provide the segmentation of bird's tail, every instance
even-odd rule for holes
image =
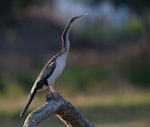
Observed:
[[[29,94],[29,98],[27,103],[20,114],[20,117],[22,117],[28,108],[36,93],[36,91],[34,91],[34,92]]]

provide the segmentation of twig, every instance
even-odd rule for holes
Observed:
[[[81,114],[73,105],[62,97],[60,95],[60,98],[56,101],[53,96],[53,94],[48,94],[47,98],[46,96],[47,102],[45,104],[29,114],[26,119],[24,123],[23,127],[34,127],[45,119],[53,114],[57,114],[56,115],[61,121],[65,123],[67,127],[94,127],[94,125]]]

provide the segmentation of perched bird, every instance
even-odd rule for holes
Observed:
[[[20,114],[22,117],[28,108],[37,91],[41,91],[46,89],[48,88],[50,92],[52,92],[54,96],[55,99],[57,100],[59,96],[57,92],[55,92],[54,85],[55,80],[59,77],[63,70],[65,66],[67,57],[68,55],[70,44],[69,40],[68,38],[70,29],[72,25],[76,19],[79,19],[87,15],[87,13],[82,14],[84,15],[77,16],[71,19],[69,23],[67,25],[62,34],[62,50],[51,59],[50,59],[44,67],[35,81],[30,92],[28,99],[28,101],[24,108]]]

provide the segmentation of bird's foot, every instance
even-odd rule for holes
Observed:
[[[47,94],[46,93],[45,99],[46,97],[46,101],[51,101],[49,100],[55,99],[57,102],[59,100],[60,96],[58,92],[51,92]]]
[[[60,96],[58,92],[52,92],[53,96],[56,101],[58,101]]]

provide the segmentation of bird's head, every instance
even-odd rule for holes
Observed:
[[[80,19],[88,15],[88,13],[85,13],[79,16],[77,16],[71,19],[70,22],[71,23],[73,23],[75,20]]]
[[[69,42],[68,38],[69,32],[71,27],[75,20],[76,21],[78,19],[80,19],[86,16],[87,15],[89,14],[87,13],[85,13],[79,16],[77,16],[71,19],[64,30],[62,34],[62,49],[64,50],[65,49],[69,50]]]
[[[87,15],[89,14],[87,13],[85,13],[79,16],[73,17],[68,23],[62,34],[62,40],[69,37],[68,36],[68,35],[71,27],[74,21],[77,21],[75,20],[80,19],[86,16]]]

